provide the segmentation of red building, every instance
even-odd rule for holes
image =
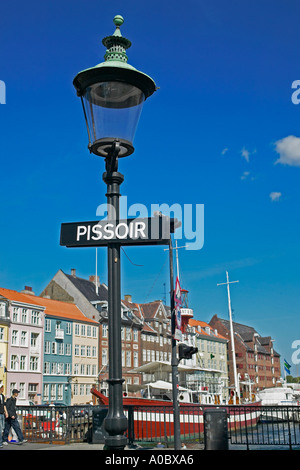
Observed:
[[[240,388],[242,396],[248,396],[251,382],[251,390],[254,394],[255,390],[277,386],[276,382],[280,379],[280,355],[274,350],[273,345],[274,340],[269,336],[263,337],[252,327],[234,322],[233,323],[234,340],[237,372],[239,375]],[[216,328],[221,335],[228,339],[228,364],[229,386],[234,386],[234,377],[232,351],[229,320],[219,319],[217,315],[214,315],[208,324]]]

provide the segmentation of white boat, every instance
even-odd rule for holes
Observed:
[[[293,391],[290,387],[284,385],[281,387],[266,388],[257,392],[256,396],[261,402],[263,409],[262,416],[261,418],[265,420],[278,421],[285,421],[289,419],[293,419],[299,421],[300,417],[300,412],[299,401],[295,397]]]

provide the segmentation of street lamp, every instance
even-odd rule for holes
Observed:
[[[107,206],[108,220],[119,223],[119,201],[120,193],[119,188],[125,178],[118,170],[118,158],[131,155],[134,151],[133,140],[144,101],[157,89],[153,80],[147,75],[139,71],[127,63],[126,51],[132,43],[121,35],[120,28],[124,21],[119,14],[114,19],[116,29],[113,35],[104,38],[102,42],[107,49],[104,62],[78,73],[73,82],[78,94],[81,98],[89,139],[89,149],[91,153],[105,158],[106,168],[103,179],[107,186]],[[107,381],[109,385],[109,409],[104,425],[108,435],[105,440],[105,448],[115,450],[122,450],[126,446],[127,440],[124,434],[127,428],[127,420],[123,410],[122,373],[121,338],[121,296],[120,273],[120,244],[116,242],[108,243],[108,317],[109,339],[109,377]]]
[[[73,82],[78,94],[81,98],[89,137],[89,148],[92,153],[100,156],[107,157],[114,142],[119,142],[119,157],[126,157],[134,152],[133,141],[138,122],[144,102],[156,89],[155,83],[150,77],[127,63],[126,51],[132,43],[121,35],[120,28],[124,21],[119,14],[114,19],[116,29],[113,35],[104,38],[102,42],[107,49],[105,56],[105,61],[91,68],[84,70],[77,74]]]

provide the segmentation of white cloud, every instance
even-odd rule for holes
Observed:
[[[225,155],[226,152],[227,154],[228,148],[224,148],[221,153],[223,155]]]
[[[248,163],[249,162],[250,156],[251,155],[256,153],[256,150],[255,150],[252,152],[251,152],[244,147],[243,148],[241,151],[241,154],[245,159]]]
[[[249,151],[244,148],[246,147],[244,147],[241,152],[242,156],[244,157],[247,162],[249,162],[250,151],[249,153]]]
[[[272,201],[272,202],[279,201],[280,197],[281,199],[282,193],[280,192],[272,192],[270,193],[270,197]]]
[[[245,180],[250,174],[250,172],[248,171],[244,171],[241,177],[241,180]]]
[[[279,163],[284,165],[295,166],[300,166],[300,138],[291,135],[275,142],[276,152],[280,155],[279,159],[275,161],[275,165]]]

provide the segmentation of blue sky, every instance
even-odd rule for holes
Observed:
[[[58,245],[61,222],[96,220],[97,206],[105,202],[105,186],[102,180],[104,161],[88,153],[86,131],[80,103],[71,82],[79,71],[103,61],[104,49],[102,38],[114,32],[113,17],[119,13],[126,19],[120,31],[133,43],[128,51],[129,63],[153,77],[160,89],[145,103],[135,140],[135,154],[121,161],[119,168],[126,178],[120,190],[130,204],[143,203],[150,209],[151,204],[205,204],[205,240],[203,250],[179,250],[182,287],[189,290],[190,307],[194,309],[195,318],[207,321],[215,314],[228,318],[226,289],[216,284],[224,281],[227,269],[232,280],[240,280],[231,289],[235,321],[253,326],[263,336],[273,336],[275,349],[291,363],[293,341],[300,340],[299,313],[299,246],[300,106],[292,103],[292,82],[299,79],[299,1],[271,1],[197,0],[175,1],[170,4],[155,0],[146,4],[137,0],[105,2],[91,0],[88,4],[75,0],[36,2],[15,0],[2,6],[0,24],[0,79],[6,83],[6,104],[0,104],[0,148],[2,175],[1,181],[0,286],[19,290],[30,284],[38,295],[59,268],[68,273],[72,267],[84,278],[95,271],[95,249],[67,249]],[[130,293],[137,302],[162,298],[164,291],[169,292],[168,253],[161,247],[127,248],[122,260],[122,295]],[[98,261],[100,280],[106,282],[106,249],[98,249]],[[292,374],[300,373],[293,364]]]

